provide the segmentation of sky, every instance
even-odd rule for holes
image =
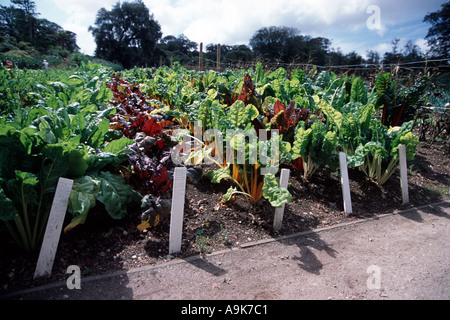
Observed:
[[[391,50],[391,41],[395,38],[399,38],[401,48],[408,40],[419,46],[423,52],[427,50],[425,38],[430,25],[423,22],[424,15],[439,10],[446,0],[142,0],[160,25],[163,36],[172,35],[177,36],[183,34],[189,39],[198,43],[203,42],[204,46],[210,43],[219,43],[228,45],[243,44],[248,45],[251,38],[259,28],[271,26],[285,26],[297,28],[302,35],[329,38],[332,42],[331,47],[344,53],[355,51],[365,57],[368,49],[379,52],[381,56],[386,52]],[[97,12],[100,8],[111,9],[118,0],[35,0],[39,17],[55,22],[65,29],[77,33],[77,43],[83,53],[93,56],[96,46],[92,35],[88,30],[89,26],[94,25]],[[10,0],[0,0],[0,4],[8,5]]]

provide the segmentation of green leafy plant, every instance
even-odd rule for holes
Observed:
[[[68,211],[74,216],[70,224],[65,227],[64,232],[68,232],[76,226],[85,222],[88,212],[95,206],[97,201],[103,204],[109,215],[114,219],[123,219],[127,214],[127,205],[134,202],[133,199],[141,199],[140,195],[134,192],[130,185],[126,183],[124,179],[119,175],[113,174],[109,172],[101,172],[97,175],[85,176],[75,179],[69,199]]]
[[[33,106],[17,105],[5,116],[0,119],[0,154],[2,159],[0,163],[0,201],[4,204],[0,209],[0,219],[4,221],[15,241],[24,249],[29,251],[38,249],[42,239],[56,186],[59,178],[64,177],[77,180],[85,176],[97,176],[99,189],[97,200],[107,204],[111,216],[118,217],[124,212],[118,202],[120,175],[106,172],[126,160],[125,146],[130,144],[130,140],[118,135],[109,129],[108,116],[116,111],[113,107],[107,105],[109,97],[103,71],[94,65],[83,67],[81,74],[68,75],[59,73],[60,81],[50,81],[34,83],[30,88],[28,81],[23,83],[23,90],[36,90],[34,95],[38,97]],[[75,183],[75,191],[79,184]]]
[[[222,116],[214,118],[223,137],[213,143],[198,142],[201,146],[200,150],[193,150],[185,162],[197,165],[206,160],[220,167],[205,174],[213,183],[220,183],[223,179],[227,179],[233,184],[222,198],[226,202],[234,201],[236,195],[240,194],[247,198],[252,204],[257,204],[262,197],[270,198],[273,189],[268,189],[264,192],[265,175],[261,174],[261,170],[267,167],[278,168],[279,163],[286,161],[286,157],[290,156],[290,144],[281,140],[282,136],[278,135],[267,141],[260,140],[252,122],[259,114],[257,108],[251,104],[245,105],[244,101],[238,100],[234,104],[216,114]],[[261,148],[265,148],[267,154],[271,154],[273,158],[262,161],[258,156],[258,152]],[[212,154],[216,150],[221,150],[222,154]]]
[[[420,104],[425,104],[427,97],[426,89],[428,88],[430,78],[425,76],[417,80],[411,86],[402,86],[396,81],[391,79],[391,73],[382,73],[378,75],[375,84],[375,89],[378,96],[376,103],[377,107],[382,107],[382,117],[381,121],[383,125],[395,127],[395,126],[399,126],[406,122],[413,120]]]
[[[305,129],[305,125],[302,121],[298,127],[292,149],[292,161],[300,157],[303,159],[303,174],[305,179],[310,179],[318,167],[327,165],[334,170],[338,167],[338,153],[336,150],[338,146],[338,140],[337,135],[334,131],[329,131],[326,125],[320,121],[315,121],[310,128]]]
[[[405,145],[406,149],[406,155],[408,160],[413,160],[415,156],[416,148],[419,143],[419,139],[411,131],[413,121],[405,123],[400,127],[388,129],[376,121],[371,122],[372,140],[365,143],[360,144],[355,151],[354,155],[348,157],[348,165],[351,167],[359,167],[369,178],[373,179],[380,185],[384,184],[392,175],[398,166],[399,160],[399,145]]]
[[[375,112],[375,107],[371,104],[364,105],[359,102],[350,102],[343,106],[341,112],[328,105],[325,101],[321,101],[319,105],[326,116],[328,125],[336,132],[339,140],[339,146],[342,151],[348,155],[354,154],[355,150],[363,140],[367,133],[373,116]]]

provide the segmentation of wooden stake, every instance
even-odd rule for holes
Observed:
[[[353,214],[352,213],[352,206],[350,190],[348,172],[346,157],[346,154],[340,151],[339,156],[340,164],[341,180],[342,188],[344,203],[344,209],[347,215]]]
[[[59,178],[47,224],[43,242],[41,248],[40,253],[34,275],[34,279],[46,275],[51,276],[54,260],[58,246],[62,228],[68,204],[68,201],[73,184],[73,180],[63,178]]]
[[[203,71],[203,43],[200,43],[199,61],[199,71]]]
[[[282,207],[278,208],[275,209],[275,214],[274,218],[273,227],[276,230],[280,230],[282,225],[283,217],[285,208],[285,204],[283,204]],[[280,183],[280,187],[287,189],[289,180],[290,170],[288,169],[283,169],[281,170]]]
[[[219,43],[217,46],[217,58],[216,67],[218,72],[222,71],[221,70],[220,62],[221,58],[221,46]]]
[[[175,253],[181,250],[183,223],[184,205],[185,199],[186,179],[186,175],[187,171],[186,167],[176,167],[174,173],[174,179],[172,195],[172,202],[170,224],[169,247],[169,254]]]
[[[405,145],[399,145],[399,151],[400,173],[400,179],[402,194],[402,200],[403,204],[408,204],[409,202],[408,180],[407,175],[407,166],[406,149]]]

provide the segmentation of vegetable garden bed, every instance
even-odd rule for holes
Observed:
[[[378,169],[358,169],[368,160],[381,166],[396,147],[395,143],[413,141],[409,152],[417,155],[408,162],[409,174],[410,207],[448,199],[449,161],[444,142],[418,146],[408,126],[391,130],[381,122],[394,121],[396,126],[406,122],[408,114],[420,98],[421,81],[409,91],[395,92],[385,74],[380,79],[379,90],[369,90],[359,78],[341,78],[325,73],[309,77],[300,70],[294,71],[289,82],[283,69],[266,74],[260,69],[250,71],[255,82],[243,72],[218,74],[211,72],[201,74],[184,70],[130,70],[123,78],[92,65],[74,75],[48,75],[38,85],[11,78],[4,86],[16,81],[16,91],[4,90],[12,99],[2,104],[2,146],[18,144],[14,154],[3,151],[7,157],[2,170],[2,205],[17,205],[16,200],[6,200],[17,194],[15,186],[27,186],[34,200],[27,205],[38,205],[38,199],[47,201],[52,192],[38,185],[51,185],[58,176],[73,178],[75,182],[65,223],[66,232],[62,234],[52,275],[49,279],[32,280],[38,252],[25,253],[12,244],[5,227],[1,231],[0,292],[35,286],[50,281],[64,281],[68,265],[79,265],[83,276],[93,275],[158,263],[169,259],[214,251],[273,236],[282,235],[403,209],[397,170],[381,184],[376,182]],[[169,229],[168,209],[170,209],[171,173],[175,165],[171,160],[171,148],[177,145],[173,130],[184,128],[194,134],[194,123],[201,119],[206,129],[234,126],[243,130],[252,127],[275,129],[289,139],[283,140],[279,168],[291,168],[289,195],[275,186],[271,193],[262,187],[270,180],[258,180],[261,163],[249,167],[248,157],[243,164],[231,163],[228,171],[214,163],[200,163],[202,176],[192,170],[187,184],[182,251],[172,256],[168,255]],[[351,158],[354,167],[349,170],[354,215],[348,217],[343,211],[341,186],[335,163],[337,151],[343,148]],[[282,228],[276,232],[272,228],[275,203],[281,199],[287,203]],[[211,150],[203,143],[195,152],[204,160]],[[394,92],[399,103],[387,98]],[[14,163],[18,155],[23,164]],[[383,140],[375,140],[374,136],[384,136]],[[3,213],[4,221],[12,218]]]

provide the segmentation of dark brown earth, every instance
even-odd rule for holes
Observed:
[[[354,215],[348,217],[344,212],[342,201],[342,194],[339,177],[326,168],[318,169],[310,181],[305,181],[300,173],[291,170],[289,191],[293,194],[293,201],[286,206],[282,229],[276,232],[272,229],[274,210],[264,199],[255,207],[239,197],[233,206],[225,207],[219,205],[222,194],[226,192],[228,185],[212,185],[206,178],[197,184],[188,183],[186,191],[185,214],[182,251],[173,256],[180,258],[203,253],[209,253],[229,247],[236,247],[247,242],[333,225],[449,199],[450,159],[441,144],[431,146],[424,144],[418,148],[416,158],[408,163],[410,204],[402,205],[399,177],[398,171],[382,187],[367,179],[362,173],[355,169],[349,170],[350,184]],[[124,220],[114,221],[100,208],[94,213],[90,214],[85,224],[78,227],[66,234],[62,234],[53,269],[53,274],[49,279],[32,280],[38,254],[25,254],[11,244],[3,231],[0,234],[0,294],[37,286],[51,282],[65,281],[67,266],[72,265],[79,265],[83,276],[99,275],[149,265],[154,265],[173,259],[168,253],[169,231],[169,221],[165,220],[156,227],[145,232],[138,231],[136,227],[139,223],[139,207]]]

